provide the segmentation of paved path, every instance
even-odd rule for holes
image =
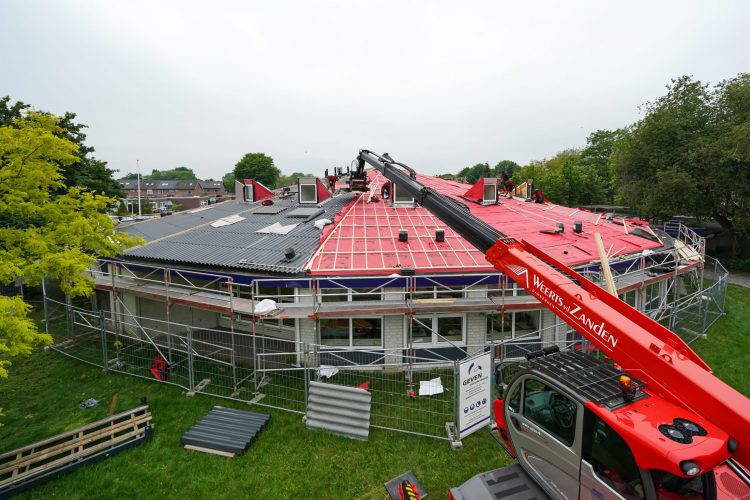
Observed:
[[[738,272],[730,271],[729,274],[729,283],[739,285],[750,289],[750,274],[746,274]]]

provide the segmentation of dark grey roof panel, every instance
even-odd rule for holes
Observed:
[[[322,209],[315,207],[302,207],[296,208],[288,213],[288,216],[293,217],[307,218],[312,215],[316,215],[322,213]]]
[[[287,209],[289,207],[276,204],[269,206],[263,206],[254,211],[253,214],[260,215],[277,214]]]
[[[260,214],[256,211],[266,207],[228,202],[192,213],[178,214],[141,223],[125,228],[129,233],[142,236],[151,241],[144,246],[127,250],[125,257],[200,266],[241,269],[286,274],[298,274],[319,245],[321,232],[311,220],[307,221],[288,216],[292,210],[285,210],[275,214]],[[318,208],[321,218],[332,219],[356,195],[348,193],[333,198]],[[297,224],[288,234],[260,234],[255,232],[277,222],[282,225]],[[278,201],[271,207],[295,209],[300,205],[295,198],[289,197]],[[231,215],[238,215],[246,219],[214,228],[211,223]],[[286,248],[294,248],[295,256],[288,260],[285,254]]]

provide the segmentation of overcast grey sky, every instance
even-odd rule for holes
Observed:
[[[184,165],[193,168],[199,177],[220,178],[247,152],[266,152],[285,173],[300,171],[322,175],[323,168],[347,165],[361,147],[385,152],[425,173],[443,173],[485,161],[510,159],[520,163],[551,156],[565,148],[583,146],[590,131],[627,125],[639,118],[638,105],[663,94],[670,79],[686,73],[712,84],[750,69],[748,37],[750,2],[629,1],[625,2],[586,1],[528,2],[390,1],[140,2],[1,0],[0,5],[0,93],[58,114],[71,110],[89,127],[88,138],[98,157],[122,173],[133,171],[139,158],[142,172]]]

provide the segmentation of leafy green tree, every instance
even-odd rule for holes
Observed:
[[[287,176],[281,176],[277,181],[275,187],[283,187],[296,185],[298,178],[303,177],[312,177],[314,174],[306,174],[299,172],[295,172]]]
[[[120,179],[125,180],[137,180],[138,178],[138,174],[134,172],[130,172],[126,174]],[[144,179],[143,175],[142,177],[141,176],[142,180]]]
[[[713,140],[711,94],[708,86],[687,77],[680,77],[669,86],[667,94],[645,105],[645,115],[643,119],[631,126],[612,154],[612,172],[619,200],[637,209],[640,213],[664,217],[679,214],[710,215],[710,201],[696,197],[689,197],[668,190],[669,186],[659,183],[666,177],[658,176],[660,172],[684,173],[692,178],[694,183],[708,175],[716,165],[709,145]],[[704,190],[704,197],[710,194]]]
[[[512,178],[521,171],[521,166],[514,162],[510,160],[504,160],[497,163],[492,170],[491,175],[495,177],[500,177],[504,171],[509,177]]]
[[[222,181],[224,185],[226,193],[234,194],[235,190],[235,184],[234,186],[235,178],[234,172],[228,172],[222,176]]]
[[[65,186],[77,187],[95,191],[110,197],[125,197],[124,193],[119,184],[113,177],[114,171],[108,168],[106,162],[99,160],[92,156],[95,150],[85,143],[86,135],[83,131],[88,126],[74,122],[77,114],[66,112],[58,121],[56,135],[74,143],[77,147],[74,155],[78,160],[69,164],[59,164],[63,178]],[[29,105],[19,101],[10,105],[10,96],[0,98],[0,126],[14,127],[18,120],[22,118],[24,112],[30,109]]]
[[[147,180],[198,180],[193,170],[187,167],[181,166],[173,169],[161,170],[153,169],[151,174],[145,176],[143,177]],[[136,175],[135,179],[137,179]]]
[[[490,174],[490,168],[488,163],[480,163],[473,166],[465,168],[459,171],[456,175],[456,179],[460,180],[460,181],[473,184],[473,183],[477,182],[479,178],[491,175]]]
[[[60,119],[47,113],[40,113],[24,108],[20,117],[0,126],[0,283],[8,284],[21,277],[27,285],[38,285],[44,276],[55,278],[64,292],[73,296],[87,295],[93,290],[93,280],[85,273],[97,256],[113,256],[121,252],[123,248],[135,244],[136,240],[115,230],[112,222],[105,212],[114,200],[77,187],[65,187],[64,168],[80,161],[77,144],[66,138]],[[19,298],[0,297],[0,359],[0,377],[7,377],[7,357],[28,354],[33,348],[51,341],[50,337],[38,331],[33,321],[28,318],[29,306]]]
[[[610,161],[615,185],[621,199],[645,213],[665,218],[678,214],[713,218],[734,237],[733,251],[736,256],[750,236],[750,74],[744,73],[711,87],[687,76],[673,80],[665,95],[645,105],[645,117],[630,127],[615,147]]]
[[[249,179],[253,179],[260,182],[270,188],[276,187],[276,184],[281,174],[280,170],[275,166],[272,158],[262,153],[246,153],[243,157],[236,165],[233,172],[235,179],[240,180]]]

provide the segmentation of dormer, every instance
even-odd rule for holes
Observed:
[[[246,179],[243,183],[235,180],[235,197],[237,201],[252,203],[258,201],[275,196],[272,191],[259,182],[251,179]]]
[[[298,195],[300,204],[317,204],[322,202],[331,197],[331,193],[322,182],[320,179],[313,177],[300,177],[298,180]]]
[[[492,205],[498,203],[498,184],[499,182],[497,178],[481,178],[462,196],[466,199],[483,205]]]
[[[400,208],[406,207],[407,208],[415,208],[415,201],[413,197],[403,188],[399,189],[399,188],[395,183],[391,183],[392,194],[391,195],[391,203],[393,207]]]

